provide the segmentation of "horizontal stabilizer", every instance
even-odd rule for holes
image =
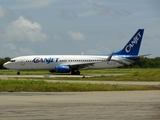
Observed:
[[[149,55],[151,54],[148,54],[144,55],[134,56],[126,57],[134,61],[138,61],[139,59]]]
[[[151,55],[152,54],[147,54],[143,55],[135,56],[138,58],[143,58],[143,57]]]

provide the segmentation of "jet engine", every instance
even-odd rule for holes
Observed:
[[[59,65],[55,67],[55,71],[59,73],[69,73],[70,71],[70,67],[68,66],[63,65]]]

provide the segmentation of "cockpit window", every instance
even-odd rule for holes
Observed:
[[[10,62],[15,62],[15,60],[10,60]]]

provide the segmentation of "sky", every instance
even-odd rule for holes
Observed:
[[[99,54],[109,54],[118,51],[123,48],[130,39],[135,33],[139,29],[145,29],[143,39],[140,50],[139,55],[148,54],[152,54],[148,57],[152,58],[156,57],[160,57],[160,0],[0,0],[0,58],[9,57],[15,57],[23,55],[60,55]]]

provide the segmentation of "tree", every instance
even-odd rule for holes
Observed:
[[[10,59],[9,57],[4,57],[6,58],[0,58],[0,69],[5,69],[3,66],[4,63],[11,60]]]

